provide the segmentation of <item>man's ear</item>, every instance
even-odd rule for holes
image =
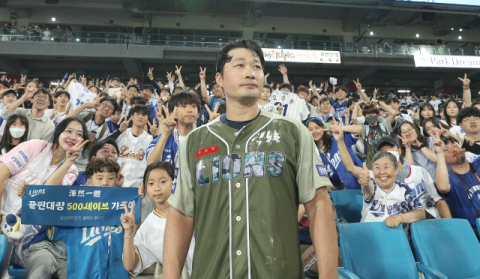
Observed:
[[[85,185],[86,186],[90,186],[91,184],[91,179],[89,178],[88,177],[87,182]]]
[[[463,124],[461,123],[457,124],[460,126],[463,131]]]
[[[216,82],[219,86],[223,88],[223,77],[221,73],[217,72],[215,76]]]

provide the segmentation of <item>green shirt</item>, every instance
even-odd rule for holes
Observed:
[[[195,218],[194,227],[196,241],[191,278],[248,278],[249,272],[252,278],[303,278],[303,271],[299,246],[297,214],[299,203],[306,203],[313,199],[316,189],[323,187],[333,187],[329,180],[323,164],[316,155],[313,139],[306,127],[297,121],[262,111],[258,117],[238,131],[225,125],[217,119],[191,132],[181,145],[179,152],[179,172],[172,189],[172,194],[168,200],[170,204],[185,214]]]

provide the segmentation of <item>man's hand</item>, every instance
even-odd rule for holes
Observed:
[[[215,105],[214,111],[212,112],[209,108],[207,104],[204,105],[209,115],[209,121],[212,121],[221,115],[217,113],[220,102],[217,102]]]
[[[180,66],[180,68],[177,67],[177,65],[174,66],[176,67],[175,74],[180,77],[181,75],[181,70],[183,66]]]
[[[130,118],[127,119],[125,117],[125,120],[121,123],[119,128],[120,132],[123,132],[121,133],[126,132],[124,131],[128,128],[130,120],[133,115],[131,116],[130,117]]]
[[[177,125],[177,123],[175,119],[177,118],[176,113],[176,107],[174,107],[174,109],[172,113],[170,114],[168,110],[165,106],[162,105],[162,107],[165,113],[166,117],[163,121],[163,131],[166,135],[170,135],[173,131]]]
[[[328,128],[324,129],[323,128],[324,132],[330,131],[337,142],[339,141],[343,141],[344,137],[344,131],[343,133],[341,122],[337,122],[335,118],[334,120],[334,124],[330,125]]]
[[[206,78],[206,67],[203,68],[203,70],[201,66],[200,69],[199,76],[200,80],[205,80]]]
[[[357,81],[353,80],[354,83],[356,87],[358,93],[362,92],[362,85],[359,80],[359,78],[357,78]]]
[[[433,147],[436,153],[444,153],[446,149],[445,143],[439,138],[439,137],[435,136],[433,138]]]
[[[466,91],[466,89],[469,89],[470,85],[470,79],[467,78],[467,74],[465,73],[464,79],[463,79],[459,77],[457,78],[463,82],[463,87]]]
[[[28,75],[21,75],[21,79],[20,83],[21,85],[26,84],[27,76]]]
[[[360,173],[358,181],[362,187],[367,187],[370,182],[370,174],[365,162],[363,164],[363,171]]]
[[[287,75],[288,69],[287,71],[287,67],[283,64],[281,64],[278,69],[281,73],[283,75]]]
[[[173,83],[175,80],[175,75],[171,73],[173,72],[167,72],[167,75],[166,76],[168,81]]]
[[[151,80],[155,79],[153,77],[153,69],[155,68],[151,67],[150,66],[148,73],[147,72],[147,77]]]

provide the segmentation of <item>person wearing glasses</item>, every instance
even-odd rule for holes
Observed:
[[[45,113],[49,106],[53,101],[52,97],[47,89],[41,88],[36,91],[26,91],[25,94],[14,102],[8,105],[2,109],[2,116],[4,120],[8,120],[14,114],[25,116],[28,120],[29,127],[27,140],[36,139],[45,140],[49,142],[53,142],[53,137],[55,126],[53,122]],[[32,109],[27,109],[20,107],[24,102],[30,100],[32,103]]]
[[[119,108],[116,99],[109,97],[104,97],[98,101],[98,97],[92,102],[83,104],[67,115],[67,117],[76,117],[82,120],[86,125],[89,136],[89,143],[87,146],[89,150],[92,148],[96,141],[104,139],[110,135],[110,131],[106,122],[106,119],[113,115]],[[81,154],[75,163],[80,171],[84,171],[88,162],[89,152],[86,152]]]

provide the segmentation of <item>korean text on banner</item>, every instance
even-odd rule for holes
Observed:
[[[266,61],[281,62],[287,62],[310,63],[322,63],[337,64],[341,64],[341,53],[338,51],[306,50],[284,49],[276,49],[262,48],[263,53]]]
[[[27,185],[25,194],[22,199],[22,224],[65,226],[75,227],[92,226],[121,225],[120,216],[125,213],[123,201],[127,203],[129,210],[131,210],[132,201],[135,201],[135,217],[136,223],[140,221],[140,205],[141,201],[136,188],[97,187],[82,186],[65,186]]]

